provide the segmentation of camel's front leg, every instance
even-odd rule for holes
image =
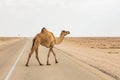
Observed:
[[[51,65],[49,62],[50,53],[52,49],[50,47],[47,57],[47,65]]]
[[[55,63],[58,63],[55,52],[54,52],[52,48],[52,52],[55,58]]]

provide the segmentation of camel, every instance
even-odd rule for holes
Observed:
[[[69,31],[64,31],[66,30],[61,31],[61,33],[59,37],[57,38],[56,39],[52,32],[48,31],[46,28],[42,28],[41,32],[36,35],[33,39],[33,45],[32,43],[31,53],[30,51],[29,56],[26,63],[26,66],[28,66],[29,61],[31,57],[31,56],[34,52],[34,50],[36,54],[36,58],[40,66],[41,65],[42,66],[43,65],[40,61],[38,57],[38,49],[39,45],[41,45],[47,48],[49,48],[49,51],[47,57],[47,65],[51,65],[49,62],[50,52],[52,52],[54,56],[55,60],[55,63],[58,63],[55,52],[53,50],[54,45],[59,44],[63,41],[65,35],[66,37],[67,34],[71,34],[70,33]]]

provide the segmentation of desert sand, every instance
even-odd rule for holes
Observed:
[[[120,62],[119,64],[120,60],[120,38],[118,37],[110,38],[112,37],[84,37],[82,38],[75,37],[71,38],[65,38],[65,39],[61,45],[55,47],[57,48],[64,51],[67,55],[72,56],[85,63],[93,67],[110,76],[116,79],[116,80],[120,80]]]

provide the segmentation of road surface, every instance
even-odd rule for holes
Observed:
[[[33,54],[31,58],[29,63],[29,67],[26,67],[25,64],[27,60],[30,49],[32,44],[32,40],[28,38],[23,38],[16,42],[5,45],[1,45],[0,48],[0,80],[116,80],[109,76],[99,71],[84,63],[79,61],[79,60],[74,58],[74,57],[66,55],[67,54],[58,49],[54,48],[54,50],[57,56],[59,63],[57,64],[54,63],[54,58],[52,53],[51,52],[50,59],[51,66],[47,66],[46,64],[47,58],[48,48],[47,48],[40,46],[39,49],[39,57],[40,61],[45,65],[40,67],[35,57],[35,54]]]

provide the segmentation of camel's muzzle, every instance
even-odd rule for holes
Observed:
[[[70,34],[69,30],[68,33],[69,34]]]

